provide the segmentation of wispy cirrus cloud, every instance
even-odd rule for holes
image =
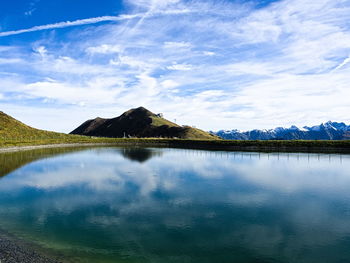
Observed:
[[[348,64],[350,63],[350,56],[346,58],[345,58],[343,62],[338,65],[333,71],[333,72],[338,70],[344,67]]]
[[[106,16],[84,19],[72,21],[68,21],[51,24],[37,26],[30,28],[10,31],[0,32],[0,37],[10,36],[15,35],[26,33],[39,31],[52,29],[56,29],[77,26],[86,25],[99,23],[104,22],[109,22],[126,20],[136,18],[140,16],[139,14],[136,14],[132,15],[110,16]]]

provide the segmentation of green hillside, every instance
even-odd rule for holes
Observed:
[[[27,145],[49,144],[64,143],[85,142],[90,141],[88,137],[79,136],[42,130],[33,128],[21,122],[2,112],[0,112],[0,147],[4,146]]]
[[[180,126],[170,121],[158,116],[151,116],[152,121],[151,125],[155,127],[167,126],[168,127],[176,127],[180,128],[180,127],[184,128],[183,134],[183,138],[192,139],[201,139],[206,140],[204,139],[212,140],[216,140],[220,139],[216,136],[202,130],[188,126]]]
[[[70,136],[65,134],[60,133],[52,132],[36,129],[26,125],[19,121],[0,111],[0,138],[3,139],[15,140],[16,139],[29,139],[40,138],[44,139],[49,138],[66,138]]]
[[[151,114],[150,119],[151,117],[152,121],[151,125],[155,127],[166,125],[170,127],[180,127],[180,126],[170,121],[158,116],[152,116]]]

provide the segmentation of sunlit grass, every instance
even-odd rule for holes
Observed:
[[[164,147],[192,148],[197,149],[218,150],[251,151],[270,151],[293,152],[350,152],[350,141],[305,141],[301,140],[291,141],[243,141],[221,140],[198,140],[176,139],[144,138],[102,138],[68,135],[65,137],[59,138],[55,138],[11,139],[0,139],[0,147],[28,146],[58,144],[107,144],[119,146],[131,146]]]

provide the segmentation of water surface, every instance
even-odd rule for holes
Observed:
[[[175,262],[316,262],[350,262],[350,155],[298,154],[279,154],[216,152],[193,150],[136,148],[96,148],[35,151],[0,155],[0,227],[19,237],[39,245],[54,255],[60,255],[71,262]]]

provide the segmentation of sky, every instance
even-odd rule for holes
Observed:
[[[205,130],[236,129],[244,130],[321,124],[329,120],[350,123],[350,0],[128,0],[0,0],[0,110],[36,128],[65,132],[70,132],[86,120],[98,117],[110,118],[118,116],[128,109],[143,106],[156,113],[163,113],[165,118],[183,125],[192,125]]]

